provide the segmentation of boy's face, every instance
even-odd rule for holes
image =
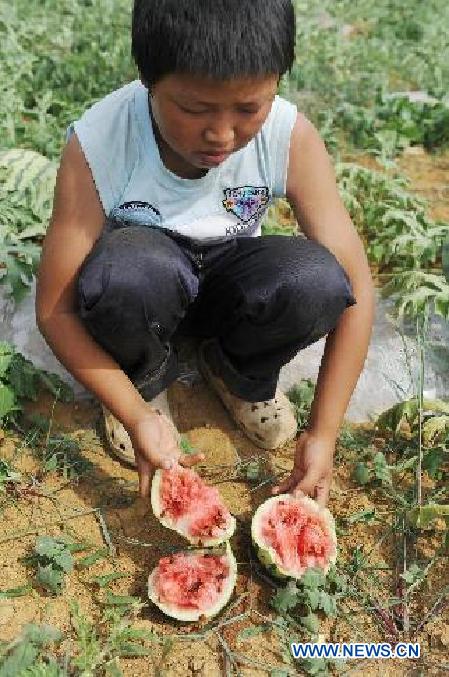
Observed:
[[[231,154],[242,148],[258,133],[269,113],[277,90],[278,79],[276,75],[254,78],[240,78],[227,81],[218,81],[203,77],[180,74],[169,74],[151,88],[152,111],[159,133],[157,140],[163,162],[173,172],[184,178],[198,178],[211,168],[219,165]]]

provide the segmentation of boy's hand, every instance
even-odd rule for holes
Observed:
[[[167,469],[178,463],[186,467],[194,465],[204,459],[204,454],[185,455],[180,448],[172,425],[167,417],[156,412],[148,412],[134,424],[128,432],[131,440],[135,455],[139,477],[139,491],[142,499],[149,495],[151,477],[155,469],[160,468]]]
[[[326,438],[315,435],[309,431],[304,431],[298,438],[293,469],[289,477],[283,482],[272,490],[274,494],[290,492],[307,494],[316,500],[319,505],[326,506],[328,500],[331,483],[333,467],[333,455],[335,447],[335,443]]]

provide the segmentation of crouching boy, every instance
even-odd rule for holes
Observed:
[[[303,490],[323,504],[327,502],[338,430],[365,359],[372,326],[373,286],[363,246],[339,196],[330,159],[314,126],[291,103],[276,95],[280,77],[291,68],[294,57],[295,23],[291,0],[134,0],[132,47],[140,78],[103,98],[70,127],[58,175],[52,218],[44,244],[38,282],[37,317],[39,329],[58,358],[103,404],[109,442],[116,455],[137,465],[141,494],[147,496],[152,469],[178,463],[196,464],[201,456],[183,456],[164,392],[177,375],[177,361],[172,338],[182,331],[199,339],[199,357],[203,372],[239,426],[259,447],[276,448],[296,436],[296,424],[291,405],[277,386],[280,369],[306,346],[328,335],[308,427],[298,438],[293,472],[275,491]],[[261,222],[269,205],[279,196],[288,198],[305,237],[261,236]]]

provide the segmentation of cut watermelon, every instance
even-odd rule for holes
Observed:
[[[235,586],[238,566],[228,543],[222,554],[213,553],[213,551],[201,550],[177,553],[169,557],[163,557],[150,575],[148,582],[148,592],[150,600],[165,614],[180,621],[198,621],[201,617],[210,618],[219,613],[229,600]]]
[[[190,469],[177,466],[168,470],[156,470],[152,484],[151,498],[152,508],[155,515],[165,527],[172,529],[188,539],[191,544],[208,547],[218,545],[230,539],[235,530],[236,524],[235,519],[224,504],[217,489],[205,484],[196,472]]]
[[[258,508],[252,520],[252,538],[257,550],[258,556],[262,563],[275,575],[282,578],[286,577],[300,579],[309,568],[318,568],[327,573],[331,564],[336,561],[337,545],[334,520],[329,510],[321,507],[309,497],[295,497],[289,494],[283,494],[269,499]]]

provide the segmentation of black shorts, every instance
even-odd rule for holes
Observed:
[[[82,265],[78,280],[78,313],[85,326],[95,340],[110,354],[139,389],[144,389],[147,400],[155,396],[177,378],[177,359],[172,340],[179,333],[212,340],[214,369],[223,379],[230,390],[240,398],[253,402],[270,399],[274,396],[280,369],[294,357],[296,353],[324,336],[335,327],[343,310],[356,303],[347,274],[330,251],[315,241],[293,236],[236,237],[211,241],[198,241],[164,229],[108,222],[101,236]]]

